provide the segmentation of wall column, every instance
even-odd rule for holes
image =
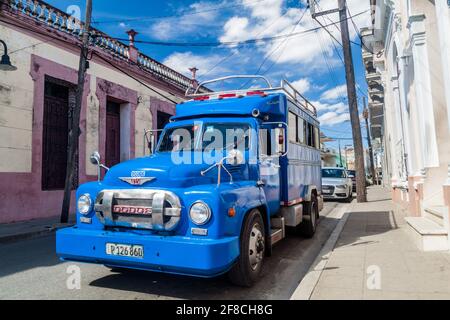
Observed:
[[[448,126],[450,129],[450,38],[449,34],[450,28],[450,7],[447,0],[435,0],[435,4],[436,12],[438,33],[440,42],[440,48],[442,63],[443,68],[442,68],[444,83],[446,103],[447,108],[448,122]],[[450,162],[448,165],[448,177],[447,181],[446,186],[447,191],[445,195],[448,203],[446,204],[450,205],[450,183]]]
[[[416,105],[420,131],[419,133],[421,145],[421,174],[423,175],[426,168],[435,167],[439,167],[439,160],[436,136],[435,129],[434,112],[431,85],[429,61],[427,49],[425,26],[425,15],[416,15],[409,18],[408,28],[410,29],[411,47],[414,63],[414,80],[416,95]]]

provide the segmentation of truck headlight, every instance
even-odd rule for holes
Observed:
[[[89,194],[87,194],[80,196],[80,198],[78,200],[77,207],[80,214],[86,215],[91,211],[92,207],[92,202],[91,198]]]
[[[202,201],[198,201],[191,206],[189,215],[192,222],[196,224],[197,225],[203,225],[207,223],[210,220],[211,216],[211,211],[208,205]]]

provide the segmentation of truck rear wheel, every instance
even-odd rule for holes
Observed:
[[[232,283],[239,286],[250,287],[257,281],[261,273],[264,260],[265,248],[265,231],[263,219],[261,213],[255,209],[249,213],[245,220],[240,239],[240,255],[237,262],[230,271],[228,275]]]
[[[298,230],[301,235],[307,238],[312,238],[315,234],[317,226],[319,215],[318,203],[317,196],[313,194],[310,202],[306,202],[302,205],[304,205],[304,215],[303,222],[298,226]]]

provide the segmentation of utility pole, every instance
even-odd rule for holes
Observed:
[[[340,29],[342,37],[342,43],[344,55],[348,97],[350,114],[355,154],[355,159],[357,190],[357,198],[358,202],[367,202],[366,177],[364,159],[364,151],[358,107],[356,91],[356,84],[353,63],[351,45],[349,33],[347,11],[347,5],[346,0],[338,0],[338,8],[320,12],[316,12],[315,7],[318,1],[314,0],[308,0],[308,5],[309,5],[312,17],[325,29],[327,29],[317,19],[317,17],[335,13],[339,13],[340,25]]]
[[[77,167],[78,169],[78,159],[75,158],[78,153],[78,142],[80,134],[80,130],[79,126],[80,122],[80,117],[82,104],[85,79],[85,75],[87,67],[87,59],[89,43],[89,35],[92,13],[92,0],[86,0],[86,15],[82,39],[82,45],[79,64],[78,77],[78,82],[76,90],[76,96],[74,109],[72,111],[71,123],[69,125],[67,163],[64,196],[61,213],[61,223],[68,223],[70,207],[71,195],[74,177],[74,172]]]
[[[370,172],[372,176],[372,179],[375,180],[375,167],[373,149],[368,119],[369,119],[369,111],[366,104],[366,99],[367,98],[363,97],[364,111],[364,113],[363,113],[365,121],[367,133],[367,141],[369,150],[370,166]]]
[[[347,5],[346,0],[338,0],[340,22],[340,26],[342,37],[342,41],[344,56],[347,85],[348,97],[351,121],[354,146],[355,150],[355,164],[357,188],[357,199],[359,203],[367,202],[366,177],[364,159],[364,152],[361,129],[356,92],[356,84],[353,63],[351,46],[349,33],[347,11]]]

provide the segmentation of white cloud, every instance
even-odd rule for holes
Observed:
[[[345,113],[339,114],[335,112],[328,112],[319,117],[319,121],[320,121],[322,126],[333,126],[350,120],[350,115],[349,113]]]
[[[311,89],[311,85],[310,81],[306,78],[301,78],[303,79],[300,79],[291,83],[294,87],[296,89],[301,93],[304,94],[310,90]]]
[[[324,92],[321,97],[321,100],[330,101],[334,101],[339,100],[342,96],[345,97],[347,96],[347,85],[345,84],[330,89]]]
[[[306,0],[302,0],[302,8],[298,4],[295,8],[283,9],[286,1],[280,0],[267,0],[260,3],[258,2],[244,5],[250,12],[240,12],[228,20],[223,29],[223,33],[219,38],[220,42],[237,41],[243,41],[253,38],[257,38],[291,34],[293,31],[297,33],[318,27],[318,23],[311,18],[309,11],[304,15],[303,19],[294,29],[305,9]],[[307,73],[313,70],[326,71],[324,58],[331,67],[343,64],[334,57],[334,41],[324,29],[316,32],[307,33],[276,41],[259,44],[256,48],[272,61],[281,64],[301,64]],[[354,15],[369,9],[369,1],[348,0],[349,10]],[[370,13],[368,12],[363,15],[353,18],[359,28],[365,26],[370,22]],[[321,10],[336,8],[337,4],[336,0],[322,0],[319,5]],[[326,17],[319,18],[324,25],[340,21],[337,13]],[[340,39],[340,32],[333,26],[328,26],[328,30],[334,35],[336,39]],[[354,40],[357,35],[349,19],[351,36]]]
[[[161,20],[153,24],[146,30],[143,33],[151,36],[160,40],[170,40],[179,38],[189,34],[191,36],[194,34],[198,36],[209,34],[209,29],[205,28],[218,18],[220,11],[212,10],[208,10],[208,8],[218,7],[218,3],[203,1],[192,3],[188,8],[178,10],[179,17],[170,17]]]
[[[209,71],[220,61],[222,60],[222,57],[218,55],[211,55],[207,56],[203,55],[197,55],[191,52],[176,52],[164,59],[163,63],[167,65],[173,69],[190,77],[192,76],[188,68],[197,67],[199,70],[198,74],[200,75]],[[223,66],[219,66],[213,70],[210,74],[211,76],[219,74],[222,74],[227,71]]]

